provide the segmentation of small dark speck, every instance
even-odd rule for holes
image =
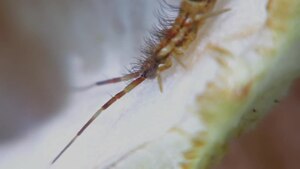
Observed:
[[[257,110],[255,108],[251,111],[256,112],[257,112]]]
[[[279,103],[279,100],[275,99],[274,102],[275,103]]]

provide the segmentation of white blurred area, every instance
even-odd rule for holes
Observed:
[[[42,143],[43,138],[48,130],[52,131],[58,118],[72,117],[72,110],[91,110],[83,107],[89,105],[89,97],[80,97],[87,92],[91,93],[94,91],[82,91],[77,88],[112,76],[116,76],[126,72],[124,68],[138,56],[138,50],[146,31],[150,29],[153,22],[153,11],[158,2],[151,0],[54,0],[43,1],[29,0],[24,1],[10,0],[0,0],[0,7],[0,116],[0,163],[5,166],[11,166],[9,161],[21,159],[26,156],[28,159]],[[107,96],[106,90],[101,89],[95,89],[97,97]],[[74,94],[78,98],[88,98],[86,99],[74,99]],[[37,153],[31,159],[42,155]],[[101,98],[98,104],[104,103]],[[50,154],[47,158],[54,155]]]

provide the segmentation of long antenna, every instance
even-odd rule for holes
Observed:
[[[114,78],[101,81],[96,82],[95,85],[99,86],[100,85],[104,85],[109,84],[116,83],[124,81],[127,81],[131,79],[136,78],[139,76],[139,72],[135,72],[135,73],[128,74],[121,77]]]
[[[137,86],[145,80],[145,78],[141,76],[140,77],[136,79],[129,84],[121,91],[115,95],[109,100],[96,112],[94,114],[85,124],[70,141],[60,152],[53,160],[50,164],[54,164],[61,156],[75,141],[85,130],[101,113],[102,112],[112,105],[114,102],[121,98],[126,94],[128,93]]]

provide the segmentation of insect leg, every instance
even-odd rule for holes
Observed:
[[[213,12],[211,12],[204,14],[197,15],[195,19],[199,21],[199,20],[203,20],[209,18],[220,15],[226,12],[230,11],[230,9],[226,8],[224,9],[223,9]]]
[[[185,69],[187,69],[187,67],[182,61],[180,58],[180,56],[176,55],[173,56],[176,61],[177,62],[179,62],[177,63]]]
[[[161,74],[158,74],[157,77],[158,82],[160,91],[162,93],[163,92],[163,88],[162,81]]]
[[[157,77],[158,82],[159,86],[161,92],[163,92],[163,86],[161,77],[160,73],[166,70],[167,69],[168,69],[172,66],[172,62],[170,58],[169,58],[167,59],[166,60],[166,61],[162,66],[158,68]]]

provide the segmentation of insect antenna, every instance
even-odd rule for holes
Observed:
[[[115,95],[109,100],[96,112],[94,114],[83,126],[77,133],[69,142],[52,161],[51,164],[54,164],[61,156],[76,140],[85,130],[101,113],[109,107],[115,102],[136,87],[145,80],[145,77],[141,76],[134,80],[129,84],[121,91]]]
[[[114,78],[101,81],[96,82],[95,84],[96,86],[109,84],[116,83],[124,81],[127,81],[131,79],[135,78],[139,76],[139,73],[135,72],[133,73],[132,73],[119,77]]]
[[[128,71],[129,73],[123,76],[109,79],[101,81],[96,82],[86,86],[81,87],[77,87],[74,89],[81,91],[89,90],[90,89],[94,87],[99,86],[110,84],[117,83],[119,82],[131,80],[131,79],[136,78],[139,76],[138,70],[136,69],[133,71]]]

